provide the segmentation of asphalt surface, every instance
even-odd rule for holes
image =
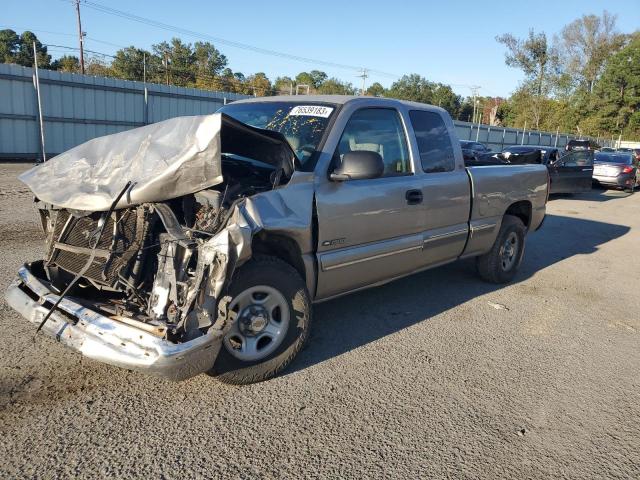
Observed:
[[[495,287],[477,279],[471,262],[460,262],[315,307],[312,339],[293,366],[280,378],[247,387],[230,387],[203,375],[179,384],[170,383],[84,359],[42,335],[34,340],[34,328],[1,302],[0,313],[0,477],[5,478],[341,478],[640,478],[640,194],[595,190],[588,194],[552,199],[543,229],[529,236],[523,266],[513,284]],[[4,290],[19,265],[42,255],[42,240],[29,191],[14,178],[25,166],[0,165],[0,286]]]

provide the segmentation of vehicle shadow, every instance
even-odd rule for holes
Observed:
[[[319,304],[314,307],[314,324],[310,340],[287,373],[293,373],[337,356],[418,323],[460,305],[477,296],[500,290],[503,286],[484,282],[476,274],[473,260],[465,260],[413,275],[385,285]],[[590,254],[598,250],[599,246],[626,234],[631,229],[625,226],[556,215],[547,215],[542,229],[529,235],[523,264],[513,283],[525,281],[537,272],[565,259],[577,255]]]
[[[556,193],[549,196],[549,201],[564,199],[589,201],[598,202],[604,202],[628,197],[632,194],[622,190],[610,189],[606,189],[602,187],[593,187],[591,191],[585,192],[569,194]]]

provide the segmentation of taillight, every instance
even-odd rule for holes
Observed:
[[[622,173],[624,174],[631,173],[633,171],[633,167],[629,166],[627,166],[623,168]]]

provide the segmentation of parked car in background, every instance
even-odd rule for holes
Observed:
[[[605,187],[615,187],[624,189],[632,193],[640,183],[640,178],[638,170],[639,162],[632,153],[616,151],[618,152],[599,152],[595,154],[593,178],[593,182]]]
[[[627,153],[631,153],[637,161],[640,161],[640,148],[634,148],[625,147],[615,150],[618,152]]]
[[[571,139],[567,144],[565,148],[566,151],[581,150],[592,150],[591,142],[588,140],[579,140]]]
[[[500,155],[506,163],[517,164],[537,163],[547,166],[551,182],[550,193],[577,193],[590,190],[592,186],[593,160],[594,151],[590,150],[576,150],[566,153],[555,147],[536,145],[514,145],[503,148]]]
[[[479,142],[461,140],[460,144],[465,162],[465,163],[469,160],[473,161],[477,161],[487,154],[491,154],[491,150],[483,144]]]
[[[504,159],[510,163],[515,164],[540,163],[545,165],[556,160],[560,157],[559,148],[537,145],[511,145],[503,148],[501,154]]]

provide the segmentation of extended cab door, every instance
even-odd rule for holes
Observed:
[[[551,182],[551,193],[574,193],[591,190],[592,185],[593,165],[594,153],[590,150],[572,150],[548,167],[550,172]]]
[[[318,281],[316,298],[321,299],[380,282],[411,272],[421,264],[423,242],[422,187],[413,170],[404,120],[396,108],[365,107],[356,110],[350,115],[339,138],[328,173],[334,170],[345,154],[351,151],[367,150],[379,153],[386,165],[382,178],[340,181],[320,180],[316,190],[316,202],[318,226]]]
[[[456,158],[456,153],[454,149],[455,131],[450,117],[439,110],[410,110],[408,113],[415,140],[417,178],[423,195],[424,201],[420,212],[423,238],[423,249],[421,257],[421,267],[433,266],[457,259],[463,252],[469,232],[469,217],[471,205],[471,186],[462,157]]]

